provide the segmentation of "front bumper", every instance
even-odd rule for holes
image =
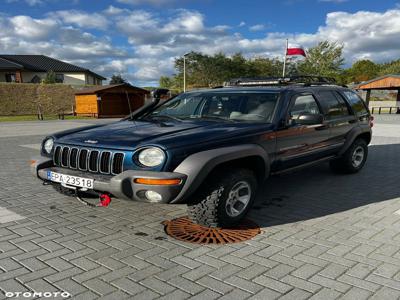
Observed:
[[[160,172],[142,171],[128,170],[114,176],[95,173],[84,172],[65,168],[54,167],[51,159],[40,157],[31,161],[31,170],[33,174],[43,181],[49,181],[47,177],[47,172],[50,171],[56,172],[64,174],[94,179],[93,188],[96,191],[109,193],[115,197],[129,199],[140,201],[151,202],[168,203],[175,199],[182,189],[186,180],[186,175],[174,172]],[[133,181],[137,178],[162,179],[181,179],[181,183],[176,185],[156,185],[140,184]],[[149,201],[145,196],[145,192],[151,190],[160,194],[162,198],[160,201]]]

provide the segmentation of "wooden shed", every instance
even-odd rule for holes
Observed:
[[[363,82],[354,87],[354,89],[358,90],[362,90],[366,91],[366,101],[368,105],[369,103],[372,89],[373,90],[393,90],[397,91],[397,105],[399,105],[400,107],[400,74],[391,74],[383,76],[364,82]]]
[[[144,105],[145,98],[150,92],[144,89],[127,84],[119,84],[115,85],[110,85],[94,87],[81,90],[75,93],[75,115],[92,116],[99,118],[112,117],[122,117],[139,108]]]

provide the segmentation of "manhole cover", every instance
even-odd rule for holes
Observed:
[[[202,244],[223,244],[243,242],[252,238],[261,232],[259,226],[255,223],[249,220],[242,221],[241,224],[231,228],[212,228],[192,223],[187,217],[181,217],[168,221],[164,221],[162,225],[165,225],[165,230],[168,235],[176,239],[188,242]]]

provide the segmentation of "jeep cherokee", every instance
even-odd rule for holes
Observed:
[[[234,79],[223,87],[186,92],[161,104],[156,92],[153,101],[120,121],[105,125],[97,125],[60,132],[47,137],[42,141],[41,156],[32,164],[34,175],[63,194],[82,196],[94,193],[139,201],[166,203],[187,203],[189,217],[198,224],[215,227],[229,227],[240,221],[250,209],[254,201],[258,186],[271,175],[329,160],[332,171],[343,173],[357,173],[364,165],[367,157],[373,119],[363,100],[352,90],[334,84],[324,78],[302,77],[279,79]]]

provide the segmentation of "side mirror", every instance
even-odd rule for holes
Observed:
[[[298,116],[297,119],[294,119],[295,124],[306,125],[313,125],[322,124],[324,119],[322,114],[302,114]]]
[[[168,96],[169,92],[170,92],[169,89],[165,89],[161,88],[160,89],[156,89],[151,92],[151,94],[154,100],[155,99],[159,100],[164,96]]]

